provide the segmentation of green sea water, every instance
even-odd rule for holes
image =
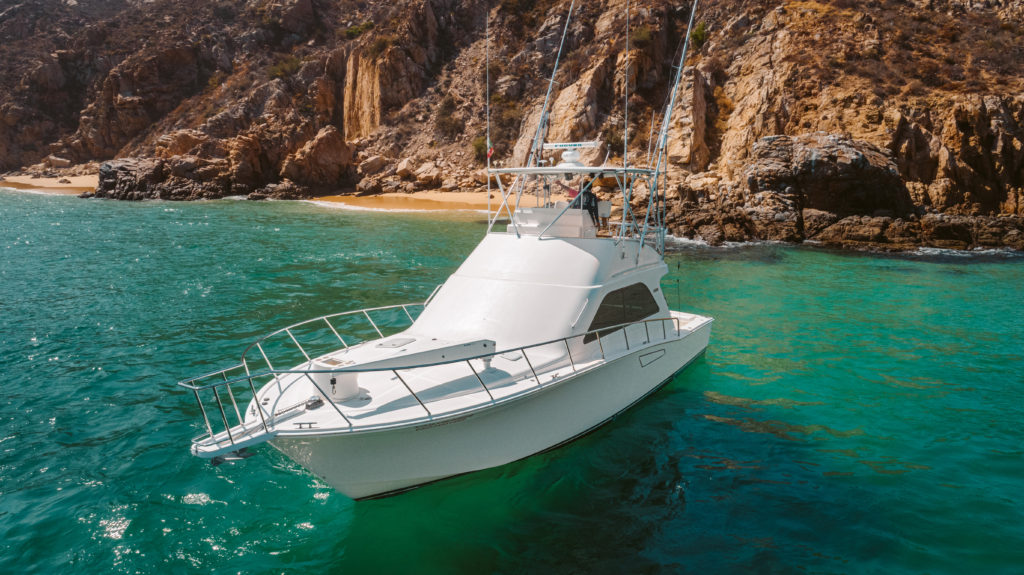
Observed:
[[[708,353],[663,389],[603,428],[563,448],[510,465],[456,478],[384,500],[353,503],[266,446],[254,458],[215,467],[188,454],[189,439],[202,431],[198,407],[173,382],[233,362],[252,339],[279,326],[326,313],[424,299],[462,260],[483,234],[482,215],[354,212],[295,202],[123,203],[0,191],[0,366],[5,377],[0,412],[0,572],[57,573],[794,573],[1019,573],[1024,571],[1024,259],[1011,254],[878,256],[771,245],[712,248],[685,245],[667,258],[672,270],[663,285],[672,307],[716,317]]]

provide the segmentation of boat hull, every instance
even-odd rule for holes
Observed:
[[[354,499],[379,497],[450,477],[506,464],[563,444],[601,425],[656,390],[702,353],[708,345],[711,325],[709,321],[680,339],[648,346],[546,387],[521,399],[461,416],[399,429],[312,436],[279,436],[270,442],[275,447],[342,493]]]

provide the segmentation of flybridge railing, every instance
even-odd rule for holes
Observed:
[[[334,369],[265,369],[254,373],[245,361],[229,368],[204,374],[177,384],[193,392],[203,417],[206,434],[193,439],[193,444],[214,440],[225,442],[232,448],[261,431],[267,433],[273,430],[276,417],[314,402],[326,401],[351,430],[356,427],[310,374],[391,372],[424,411],[428,421],[437,415],[428,407],[433,401],[414,390],[408,383],[412,370],[450,365],[465,364],[492,404],[496,402],[493,391],[494,381],[490,387],[481,375],[495,358],[519,353],[526,363],[521,379],[534,381],[538,387],[544,387],[537,370],[544,374],[567,367],[573,375],[580,370],[583,362],[597,360],[606,361],[617,352],[628,352],[655,342],[681,338],[683,331],[678,317],[662,317],[619,324],[544,342],[452,360],[412,364],[406,366],[368,368],[356,366]],[[319,393],[314,398],[271,412],[258,399],[257,388],[273,382],[288,374],[297,374],[308,380]],[[416,303],[323,316],[284,328],[258,340],[247,348],[246,353],[255,348],[264,354],[262,343],[276,335],[285,334],[307,357],[305,365],[312,366],[317,356],[310,356],[294,335],[296,328],[338,317],[361,315],[374,323],[368,312],[409,308]],[[242,409],[238,407],[237,392],[232,387],[251,393]],[[246,424],[243,414],[252,402],[251,414],[259,416],[258,420]],[[347,347],[355,340],[346,340],[332,327],[338,342]],[[545,346],[559,351],[554,355],[540,353]],[[596,341],[598,348],[587,351],[585,345]],[[478,370],[473,361],[478,362],[484,369]],[[218,423],[224,426],[222,431],[216,430]],[[217,410],[208,409],[211,401]],[[572,350],[577,345],[576,356]],[[621,340],[615,335],[621,333]]]
[[[658,211],[652,217],[650,204],[639,212],[631,202],[636,184],[642,183],[650,193],[656,191],[657,170],[647,167],[591,166],[559,164],[555,166],[489,169],[489,174],[500,176],[495,180],[502,199],[496,212],[489,214],[489,233],[500,219],[507,218],[510,231],[518,236],[524,233],[522,220],[517,216],[527,195],[534,195],[538,207],[551,207],[551,184],[563,178],[576,177],[593,180],[584,185],[581,192],[593,186],[597,179],[613,180],[622,198],[622,212],[618,224],[609,228],[610,236],[614,239],[637,239],[644,245],[650,245],[659,253],[664,253],[665,220]],[[558,237],[552,231],[558,222],[571,213],[582,214],[581,201],[577,199],[566,204],[555,217],[537,235],[541,237]],[[514,176],[513,182],[506,184],[501,176]]]

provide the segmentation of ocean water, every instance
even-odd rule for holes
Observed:
[[[1016,573],[1024,571],[1024,290],[1024,259],[1010,254],[879,256],[770,245],[717,249],[688,245],[667,258],[672,271],[663,285],[672,306],[716,317],[711,345],[704,356],[658,393],[596,432],[553,452],[377,501],[353,503],[266,446],[248,460],[214,467],[188,454],[189,439],[200,433],[201,419],[191,397],[173,385],[177,379],[231,363],[254,337],[286,324],[330,312],[423,299],[460,263],[485,230],[479,214],[395,214],[345,211],[297,202],[123,203],[0,191],[0,366],[5,376],[0,414],[0,571],[46,573],[340,572],[363,573]]]

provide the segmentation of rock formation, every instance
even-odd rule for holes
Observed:
[[[373,193],[483,188],[484,22],[490,20],[492,136],[498,164],[521,162],[530,150],[568,7],[565,2],[415,0],[356,2],[349,0],[252,0],[246,3],[181,0],[72,2],[39,0],[0,8],[0,137],[0,169],[69,174],[89,162],[103,162],[96,196],[123,199],[196,199],[228,196],[295,197],[317,193]],[[632,2],[628,50],[622,0],[577,5],[550,101],[549,140],[600,140],[585,161],[621,161],[624,139],[635,145],[634,165],[645,163],[652,125],[658,124],[681,41],[689,34],[693,44],[670,129],[668,195],[672,233],[714,243],[762,239],[888,249],[928,245],[959,248],[1024,245],[1024,5],[1020,1],[898,0],[801,2],[728,0],[701,6],[696,30],[686,30],[688,9],[659,0]],[[629,132],[622,127],[628,90]]]

